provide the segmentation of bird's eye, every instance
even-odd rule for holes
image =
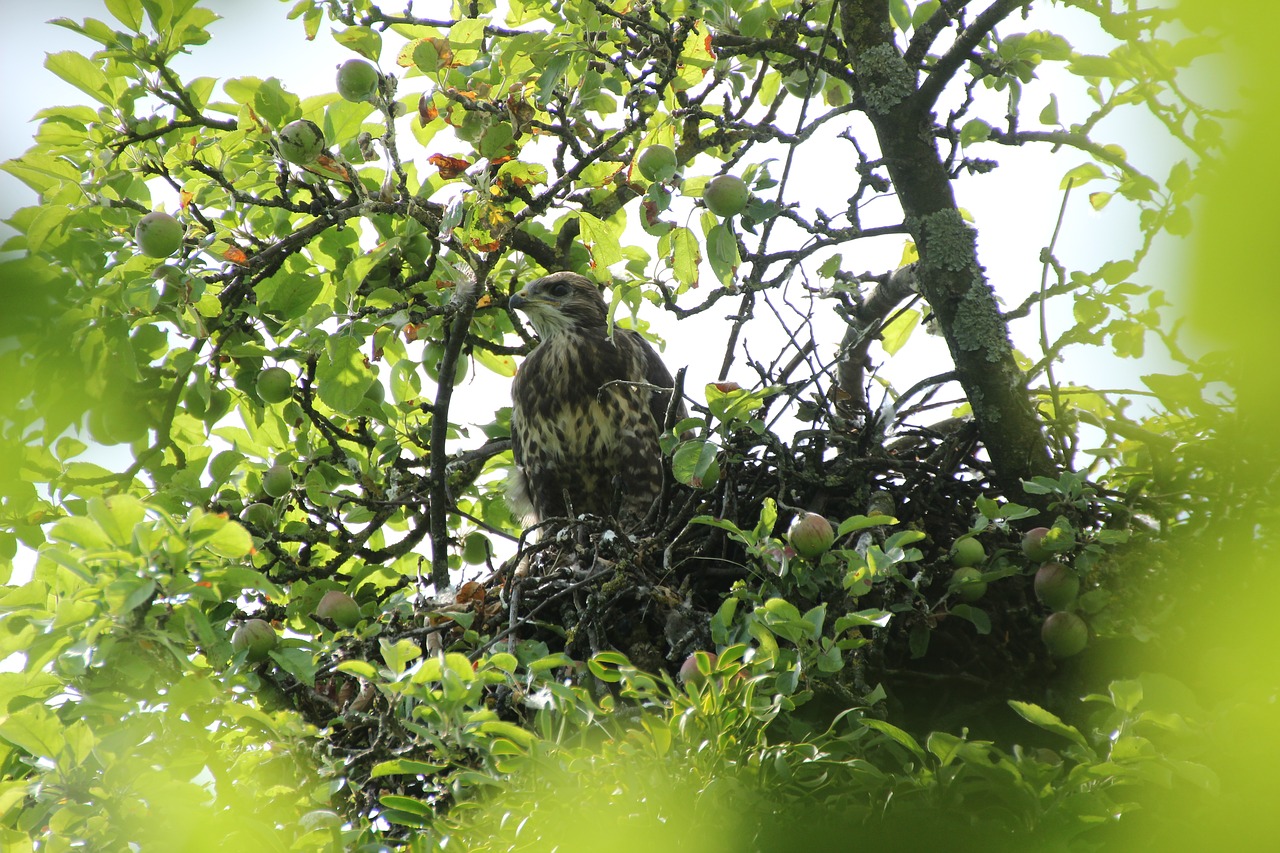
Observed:
[[[570,286],[568,282],[560,281],[553,284],[549,289],[550,296],[559,297],[563,297],[569,292]]]

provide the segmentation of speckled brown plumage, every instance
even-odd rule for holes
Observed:
[[[673,379],[653,348],[636,332],[616,328],[609,334],[606,305],[598,288],[582,275],[562,271],[537,280],[512,297],[510,305],[528,315],[541,341],[519,368],[512,386],[513,408],[511,421],[515,464],[507,486],[508,501],[526,523],[584,513],[609,516],[618,493],[620,520],[629,527],[644,519],[661,490],[662,472],[658,439],[670,396],[651,389],[673,387]]]

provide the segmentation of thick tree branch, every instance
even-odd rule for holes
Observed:
[[[1021,481],[1053,470],[1043,432],[1032,406],[992,290],[977,259],[975,234],[958,211],[948,173],[934,142],[929,106],[938,91],[926,96],[904,64],[888,25],[885,0],[842,0],[840,10],[851,67],[855,69],[882,152],[893,152],[884,160],[920,255],[914,274],[921,294],[928,300],[949,347],[960,382],[971,405],[984,444],[994,464],[999,485],[1007,494],[1021,496]],[[1024,1],[1006,0],[993,4],[965,32],[954,50],[976,43],[996,23]],[[928,78],[940,88],[951,75],[945,73]]]

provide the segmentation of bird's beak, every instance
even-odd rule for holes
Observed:
[[[533,305],[546,304],[552,301],[544,294],[534,294],[531,289],[537,281],[511,296],[508,303],[512,309],[521,310],[526,310],[528,306]]]

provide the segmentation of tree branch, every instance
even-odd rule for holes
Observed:
[[[930,112],[940,95],[960,67],[968,60],[973,49],[1003,20],[1019,8],[1029,5],[1032,0],[997,0],[975,19],[973,23],[959,34],[955,43],[938,61],[922,83],[913,99],[915,109],[920,112]]]

